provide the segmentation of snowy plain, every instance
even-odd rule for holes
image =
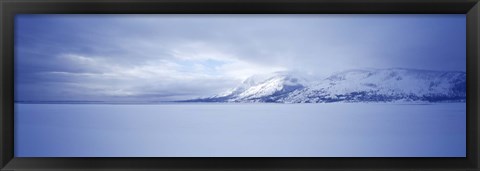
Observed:
[[[27,104],[17,103],[15,107],[15,157],[22,157],[466,157],[466,108],[465,103],[400,104],[384,103],[338,103],[304,104],[236,103],[183,103],[161,104]]]

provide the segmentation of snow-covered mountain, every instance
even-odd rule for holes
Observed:
[[[291,93],[297,90],[306,88],[307,83],[306,79],[300,76],[300,74],[291,72],[277,72],[269,74],[255,75],[243,81],[242,84],[237,87],[225,92],[211,97],[191,100],[188,101],[203,102],[279,102],[286,97]]]
[[[341,101],[348,102],[383,102],[406,101],[440,102],[451,101],[465,101],[466,97],[466,76],[465,72],[446,71],[435,71],[393,68],[395,69],[368,69],[350,70],[333,74],[324,79],[318,80],[307,79],[299,74],[290,72],[278,72],[271,74],[253,76],[247,79],[239,86],[221,94],[206,98],[195,99],[188,101],[203,102],[263,102],[286,103],[314,103],[337,102]]]

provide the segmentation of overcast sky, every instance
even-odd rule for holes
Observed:
[[[466,15],[17,15],[15,29],[16,100],[176,100],[212,95],[233,87],[251,75],[279,71],[291,70],[320,77],[339,71],[360,68],[391,68],[396,67],[435,70],[465,71],[466,59]]]

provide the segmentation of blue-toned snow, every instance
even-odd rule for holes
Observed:
[[[464,157],[466,149],[466,110],[465,103],[443,103],[423,105],[413,104],[347,103],[315,104],[218,104],[214,103],[200,104],[181,103],[183,104],[134,105],[116,104],[16,104],[15,125],[15,156],[20,157],[76,157],[80,156],[97,157],[168,156],[235,156],[290,157],[296,156],[309,157]]]

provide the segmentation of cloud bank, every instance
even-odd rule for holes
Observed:
[[[396,67],[435,70],[450,70],[465,71],[466,45],[465,15],[20,15],[16,17],[15,38],[15,59],[16,101],[54,101],[75,100],[164,101],[194,98],[218,93],[232,87],[252,75],[279,71],[292,70],[308,74],[315,77],[322,77],[333,72],[356,68],[387,68]]]

